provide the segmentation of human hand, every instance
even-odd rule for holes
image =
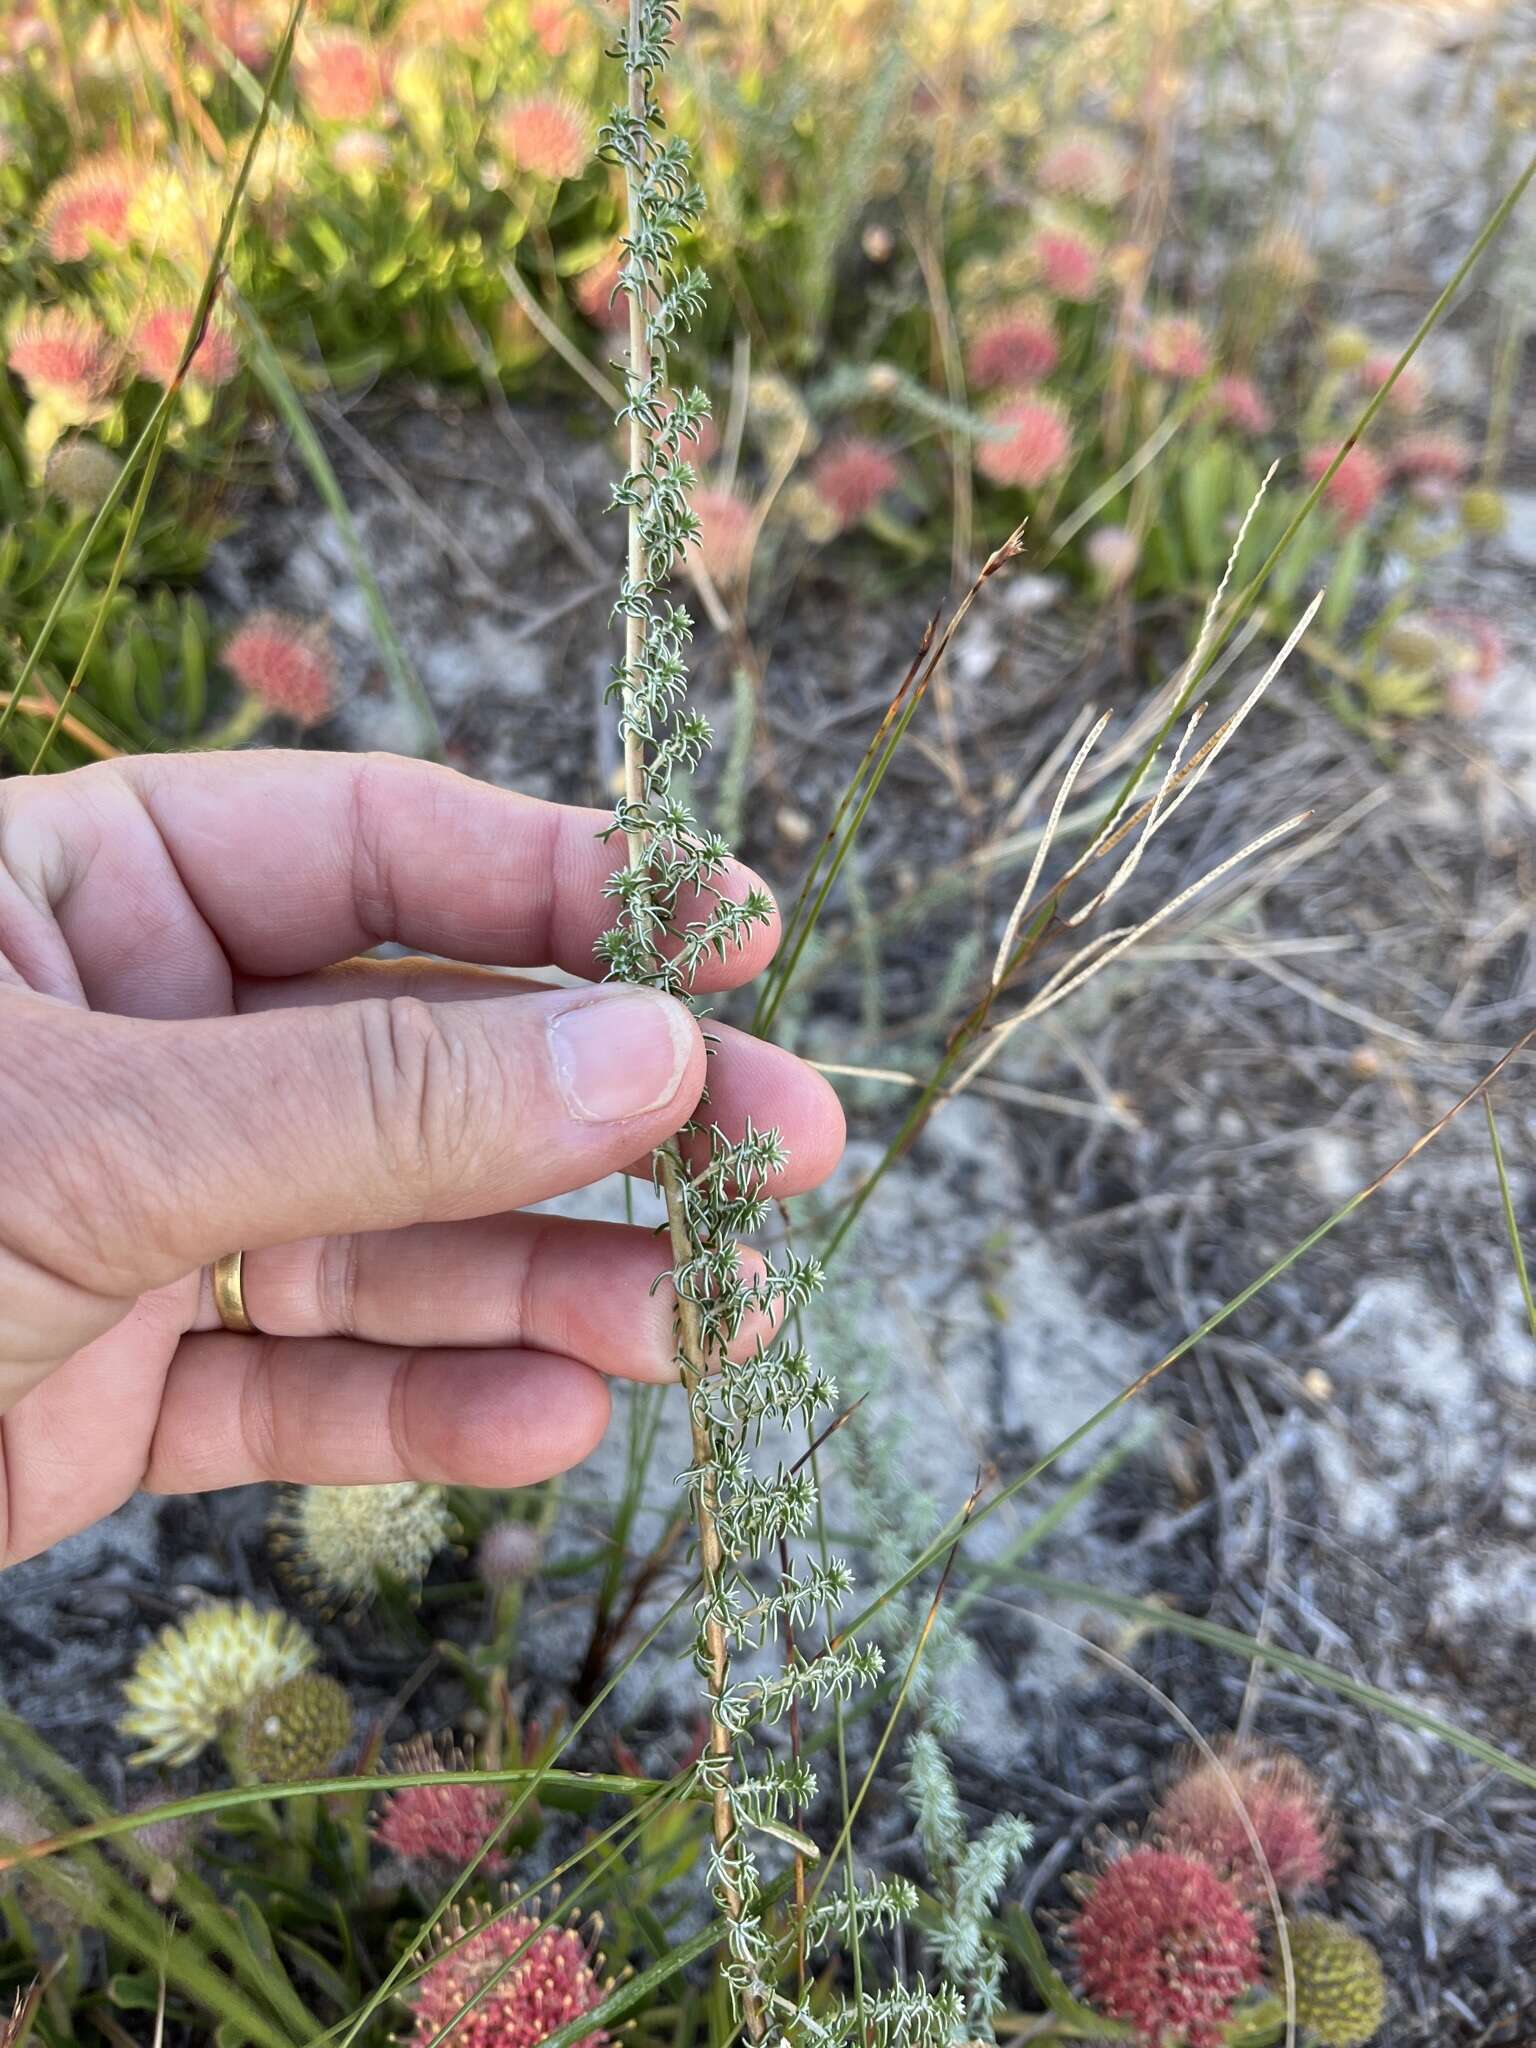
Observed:
[[[663,995],[615,987],[550,990],[487,970],[485,962],[595,973],[593,942],[615,918],[602,886],[621,856],[597,837],[603,816],[525,799],[429,766],[389,757],[257,752],[132,759],[0,787],[0,1565],[20,1560],[110,1511],[136,1490],[193,1491],[263,1480],[364,1484],[413,1478],[502,1487],[531,1483],[576,1463],[596,1446],[608,1417],[607,1375],[662,1381],[674,1375],[666,1248],[650,1230],[516,1213],[637,1162],[689,1118],[705,1080],[704,1039],[687,1008]],[[724,1028],[709,1073],[712,1110],[726,1131],[777,1124],[790,1154],[777,1194],[817,1185],[841,1152],[843,1119],[827,1084],[791,1056]],[[206,1267],[239,1248],[253,1336],[221,1328]],[[701,989],[743,983],[772,957],[776,925],[701,976]],[[474,966],[352,958],[389,939]]]

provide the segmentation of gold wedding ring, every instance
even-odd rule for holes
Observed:
[[[213,1265],[211,1271],[214,1302],[221,1323],[226,1330],[242,1333],[254,1333],[257,1329],[246,1308],[243,1285],[243,1250],[221,1256]]]

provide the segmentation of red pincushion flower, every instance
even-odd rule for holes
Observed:
[[[90,258],[101,244],[120,250],[129,240],[129,214],[139,179],[126,159],[116,156],[89,157],[48,187],[37,215],[37,232],[49,256],[56,262],[77,262]]]
[[[709,487],[694,490],[689,505],[699,525],[699,535],[690,552],[717,585],[726,589],[744,580],[750,566],[753,546],[754,515],[750,505],[731,491]]]
[[[1073,453],[1072,428],[1062,411],[1052,400],[1024,395],[1000,405],[990,417],[992,426],[1007,429],[1006,437],[980,441],[976,455],[977,468],[992,482],[1008,487],[1034,491],[1069,467]]]
[[[1367,448],[1357,445],[1348,452],[1325,488],[1324,497],[1343,525],[1350,527],[1360,524],[1375,508],[1387,483],[1387,471],[1377,456]],[[1304,456],[1304,473],[1314,484],[1326,471],[1338,450],[1336,445],[1316,447]]]
[[[1045,191],[1102,208],[1114,207],[1124,195],[1129,174],[1125,156],[1116,143],[1090,133],[1080,132],[1061,137],[1046,149],[1037,167],[1036,180]]]
[[[255,613],[239,627],[223,649],[222,661],[247,691],[264,705],[307,726],[320,722],[334,705],[337,684],[335,664],[322,628],[275,611]]]
[[[499,1788],[473,1783],[407,1786],[382,1798],[371,1828],[377,1843],[406,1862],[461,1869],[478,1855],[505,1814],[505,1800]],[[477,1866],[480,1872],[492,1878],[510,1869],[510,1859],[498,1850],[491,1850]],[[412,1768],[443,1768],[434,1751],[411,1757]]]
[[[966,372],[971,383],[981,389],[1019,389],[1036,384],[1051,374],[1059,362],[1060,348],[1048,311],[1026,307],[997,315],[979,328],[967,355]]]
[[[1421,411],[1428,396],[1428,383],[1422,372],[1411,363],[1406,365],[1386,396],[1386,408],[1402,417],[1413,417]],[[1379,352],[1369,356],[1356,373],[1361,388],[1368,393],[1376,393],[1385,385],[1397,362],[1396,354]]]
[[[573,1929],[540,1924],[531,1918],[513,1915],[494,1920],[445,1953],[425,1971],[413,1995],[412,2045],[431,2042],[458,2017],[500,1966],[518,1957],[490,1991],[451,2029],[456,2048],[537,2048],[565,2025],[593,2011],[606,1995],[586,1946]],[[597,2027],[581,2037],[577,2048],[608,2048],[612,2036]],[[450,1941],[461,1936],[462,1926],[451,1922],[447,1930]]]
[[[1461,436],[1450,432],[1422,431],[1402,436],[1393,450],[1393,468],[1398,475],[1416,482],[1424,481],[1460,483],[1472,468],[1473,452]]]
[[[135,328],[130,345],[140,376],[167,388],[171,385],[193,325],[194,307],[166,305],[146,315]],[[231,382],[240,369],[240,352],[233,334],[210,319],[192,356],[187,377],[209,388]]]
[[[619,247],[616,243],[605,257],[577,277],[573,287],[573,295],[580,311],[592,323],[607,332],[622,332],[628,325],[628,300],[617,289],[622,257]]]
[[[1151,321],[1137,345],[1136,354],[1143,367],[1159,378],[1175,381],[1191,381],[1204,375],[1210,367],[1210,347],[1198,322],[1186,317],[1169,315]]]
[[[832,510],[844,530],[857,524],[899,480],[899,471],[889,455],[875,443],[862,437],[848,436],[828,445],[811,468],[811,482],[818,496]]]
[[[1154,1831],[1165,1845],[1207,1863],[1248,1898],[1263,1897],[1266,1867],[1280,1893],[1288,1897],[1323,1884],[1332,1865],[1328,1821],[1321,1792],[1309,1773],[1294,1759],[1283,1755],[1232,1751],[1218,1761],[1199,1764],[1172,1787],[1154,1815]],[[1243,1819],[1244,1811],[1258,1843],[1257,1856]]]
[[[1255,436],[1267,433],[1273,424],[1271,411],[1261,392],[1251,379],[1237,375],[1228,375],[1219,380],[1212,395],[1215,413],[1221,423],[1241,432]]]
[[[26,313],[13,332],[7,355],[9,367],[21,378],[34,398],[45,401],[78,423],[99,416],[113,379],[113,352],[105,330],[93,319],[60,306]]]
[[[461,48],[470,48],[485,32],[488,0],[414,0],[397,24],[396,33],[404,41],[410,43],[446,43]]]
[[[202,10],[209,34],[238,62],[253,72],[261,69],[273,53],[278,39],[277,26],[269,9],[243,0],[202,0]]]
[[[1262,1964],[1258,1930],[1234,1890],[1201,1861],[1142,1846],[1111,1862],[1098,1878],[1084,1908],[1068,1929],[1086,1998],[1104,2015],[1130,2023],[1148,2048],[1161,2048],[1170,2038],[1185,2048],[1218,2048],[1224,2024],[1238,1998],[1260,1978]]]
[[[356,124],[365,122],[380,110],[388,89],[388,75],[384,57],[369,39],[346,28],[332,27],[314,31],[297,66],[299,98],[308,113],[317,120]]]
[[[1045,288],[1055,297],[1072,302],[1087,302],[1097,294],[1102,270],[1102,250],[1088,235],[1065,228],[1045,228],[1036,234],[1031,245],[1033,258]]]
[[[544,94],[512,102],[503,108],[496,123],[496,140],[503,155],[513,167],[554,183],[579,176],[592,157],[592,138],[585,112],[577,103],[560,95]]]

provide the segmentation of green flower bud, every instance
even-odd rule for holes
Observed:
[[[1386,2014],[1386,1981],[1380,1960],[1370,1943],[1340,1922],[1323,1916],[1307,1915],[1287,1923],[1294,1979],[1297,2024],[1314,2034],[1325,2048],[1361,2048],[1376,2035]]]
[[[1481,537],[1494,537],[1502,533],[1507,522],[1507,509],[1503,497],[1497,490],[1485,486],[1469,489],[1462,498],[1461,515],[1463,527],[1470,534]]]
[[[338,1682],[324,1675],[308,1671],[261,1692],[250,1704],[239,1738],[238,1760],[244,1775],[263,1783],[295,1782],[327,1775],[352,1738],[353,1714],[349,1696]]]
[[[1372,345],[1369,337],[1357,326],[1338,326],[1329,331],[1323,341],[1323,360],[1330,370],[1345,371],[1361,367],[1372,354]]]

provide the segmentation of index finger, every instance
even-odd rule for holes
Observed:
[[[164,945],[165,904],[146,903],[145,820],[162,843],[157,852],[236,971],[270,978],[311,971],[387,940],[463,961],[510,966],[554,965],[587,977],[599,970],[593,947],[619,914],[604,885],[627,858],[621,837],[602,838],[612,815],[516,795],[435,765],[395,756],[273,751],[127,758],[24,787],[26,821],[54,839],[76,957],[102,943],[113,956],[140,951],[125,924],[145,917],[144,947]],[[778,942],[777,916],[750,931],[739,948],[701,968],[700,989],[732,987],[762,971]],[[762,883],[735,862],[717,886],[736,901]]]

